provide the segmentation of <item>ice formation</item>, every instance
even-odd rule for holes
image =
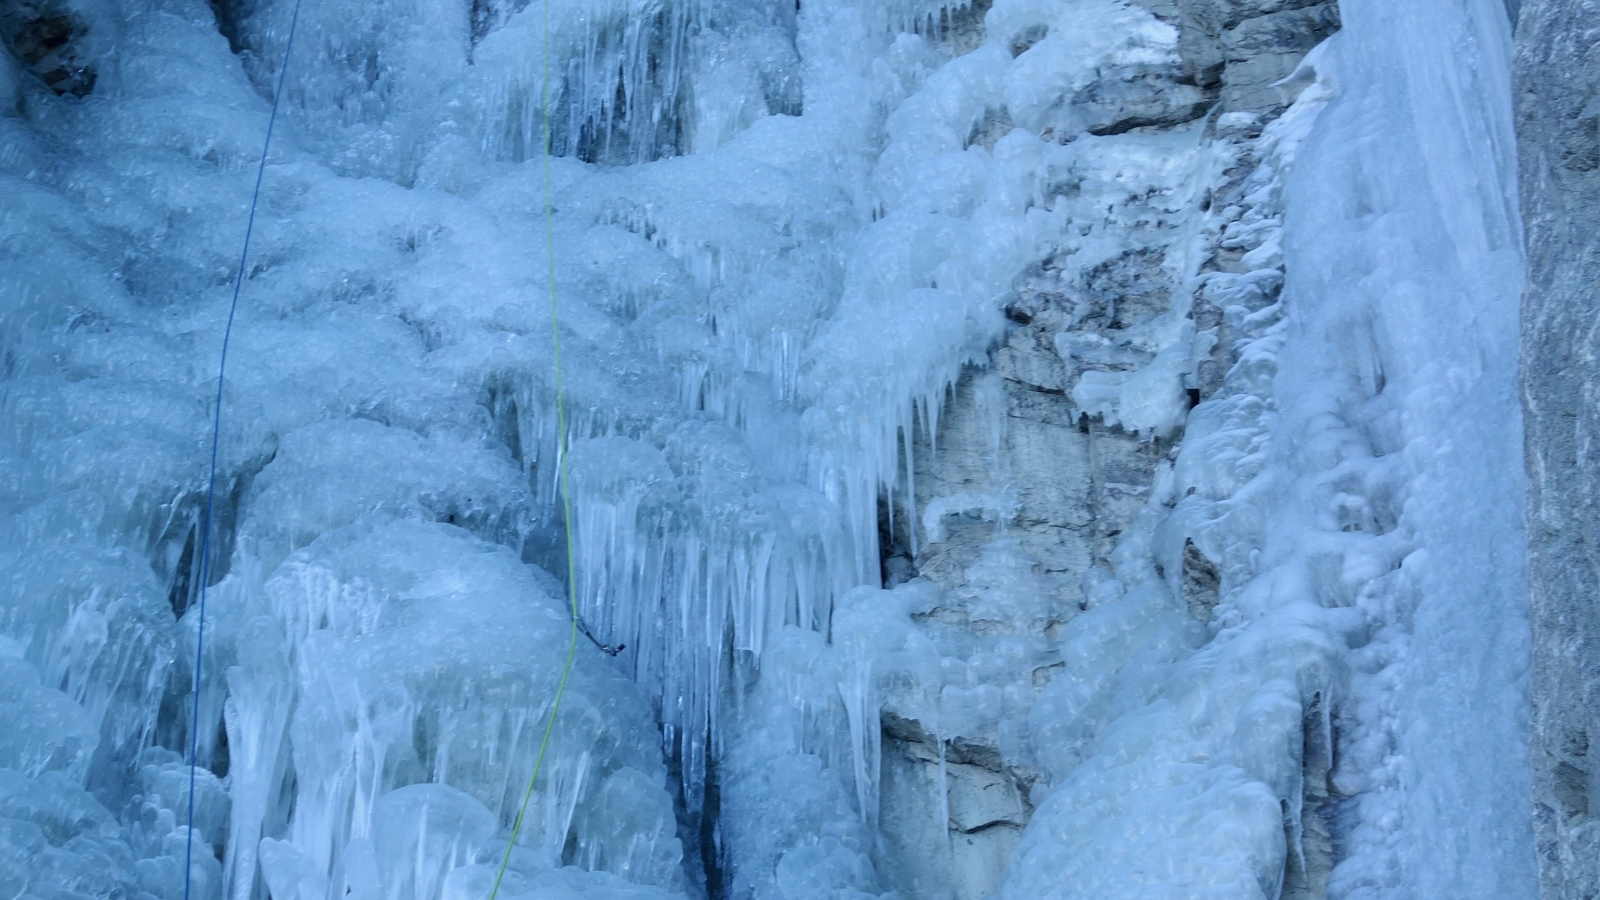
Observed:
[[[1521,274],[1504,12],[1495,0],[1343,0],[1342,28],[1275,88],[1294,103],[1273,121],[1220,109],[1187,72],[1171,4],[1088,0],[574,0],[304,3],[230,352],[201,692],[191,695],[200,519],[217,352],[291,0],[25,0],[0,15],[9,45],[0,56],[0,426],[0,892],[9,896],[325,900],[483,900],[494,880],[565,654],[569,581],[587,627],[618,656],[583,642],[502,898],[599,898],[1195,898],[1533,896],[1525,766],[1515,303]],[[1021,478],[998,461],[1013,416],[988,366],[1030,301],[1055,297],[1049,346],[1075,420],[1137,438],[1157,462],[1104,559],[1043,568],[1018,533]],[[916,483],[955,396],[974,397],[990,482],[929,497]],[[993,528],[952,592],[889,564],[949,540],[961,520]],[[1085,285],[1124,258],[1146,259],[1171,296],[1101,303]],[[554,278],[569,429],[557,435],[547,287]],[[570,463],[576,560],[567,572],[557,474]],[[911,772],[937,773],[923,807],[883,806]],[[553,273],[547,270],[543,97],[550,97]],[[190,737],[198,737],[193,864],[185,887]],[[898,769],[884,741],[925,754]]]

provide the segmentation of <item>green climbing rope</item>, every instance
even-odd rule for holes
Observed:
[[[489,900],[496,899],[520,831],[545,758],[559,708],[574,662],[579,632],[579,623],[566,438],[567,434],[555,270],[553,188],[551,164],[552,141],[550,111],[550,23],[549,0],[543,0],[543,40],[541,94],[541,127],[543,148],[544,210],[547,251],[548,288],[555,383],[557,458],[568,578],[567,587],[571,624],[567,652],[557,690],[551,705],[532,771],[520,802],[505,853],[498,868]]]

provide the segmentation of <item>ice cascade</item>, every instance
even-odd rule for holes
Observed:
[[[1534,896],[1522,725],[1526,711],[1514,310],[1521,273],[1504,12],[1497,0],[1342,0],[1341,28],[1272,88],[1283,100],[1268,116],[1232,110],[1193,68],[1188,0],[306,0],[229,353],[201,691],[191,693],[200,517],[217,356],[290,0],[20,0],[0,12],[0,821],[0,894],[28,897],[228,900],[483,900],[505,846],[565,655],[569,583],[594,642],[584,641],[501,895],[509,900],[867,900]],[[1071,413],[1051,427],[1114,435],[1150,466],[1116,483],[1122,506],[1056,536],[1061,565],[1039,560],[1029,480],[1080,477],[1067,453],[1027,467],[1006,460],[1024,419],[1003,382],[1028,376]],[[565,365],[567,434],[556,433],[547,285],[554,276]],[[568,572],[556,482],[562,452],[572,471],[575,565]],[[984,482],[929,487],[940,454],[966,454]],[[192,871],[183,872],[190,738],[199,744]],[[1043,337],[1027,374],[1001,363],[1025,324]],[[985,528],[947,584],[934,557]]]

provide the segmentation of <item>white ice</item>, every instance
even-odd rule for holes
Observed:
[[[886,704],[945,734],[992,733],[1006,761],[1045,773],[1000,898],[1276,898],[1306,866],[1300,807],[1309,758],[1323,755],[1351,823],[1327,889],[1336,897],[1532,896],[1521,727],[1525,707],[1514,317],[1520,274],[1504,14],[1493,0],[1344,1],[1344,30],[1305,61],[1301,99],[1252,146],[1264,163],[1230,201],[1199,212],[1207,181],[1240,151],[1221,116],[1169,129],[1098,135],[1123,106],[1161,120],[1204,101],[1179,75],[1176,28],[1124,0],[996,0],[972,35],[978,12],[953,0],[308,2],[303,6],[228,359],[201,691],[189,691],[199,622],[198,535],[222,333],[290,2],[222,4],[234,48],[200,0],[44,0],[29,6],[77,22],[76,54],[97,72],[87,97],[57,97],[7,48],[0,61],[0,881],[0,894],[33,897],[183,897],[191,738],[198,746],[191,896],[208,900],[482,900],[505,850],[567,653],[567,584],[596,640],[627,647],[613,659],[584,637],[501,895],[516,900],[701,896],[710,859],[734,899],[859,900],[888,890],[878,795]],[[1166,312],[1110,341],[1062,332],[1057,353],[1098,365],[1069,390],[1077,412],[1146,439],[1181,440],[1107,569],[1090,573],[1087,610],[1045,637],[1055,587],[1003,533],[973,568],[973,634],[930,625],[944,598],[925,580],[880,587],[879,502],[939,541],[946,516],[1014,517],[1009,493],[950,495],[916,511],[914,445],[935,436],[950,387],[1005,335],[1002,310],[1024,269],[1054,254],[1067,280],[1159,233],[1244,249],[1247,275],[1200,274],[1197,255],[1168,253],[1165,273],[1185,288]],[[1222,391],[1190,411],[1196,367],[1219,339],[1190,316],[1199,293],[1218,301],[1245,342]],[[1184,609],[1177,584],[1187,541],[1220,566],[1221,599],[1208,627]],[[558,308],[567,431],[558,433],[550,304]],[[563,460],[571,476],[575,552],[569,572],[560,503]],[[556,157],[542,152],[545,97]]]

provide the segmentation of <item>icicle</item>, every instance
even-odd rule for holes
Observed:
[[[915,427],[914,423],[908,420],[902,429],[906,479],[906,507],[911,517],[912,528],[908,529],[911,536],[910,549],[912,557],[916,558],[919,552],[919,544],[916,532],[914,511],[917,505],[915,490],[915,468],[913,431]]]
[[[934,733],[938,754],[938,773],[939,821],[944,831],[947,848],[953,840],[949,802],[949,788],[945,741],[942,735],[942,716],[935,712],[934,721]]]

